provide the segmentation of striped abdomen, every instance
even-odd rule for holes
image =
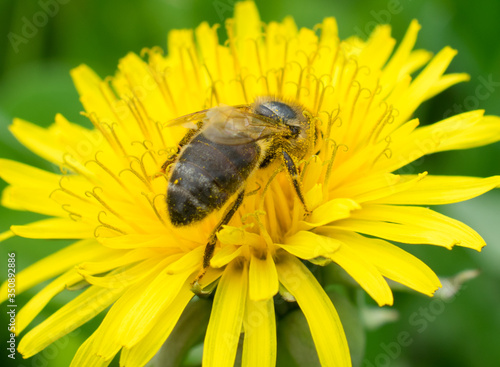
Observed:
[[[222,207],[227,201],[242,185],[255,167],[259,159],[260,148],[255,142],[238,145],[227,145],[215,143],[200,133],[185,147],[173,169],[169,182],[167,193],[167,206],[171,222],[176,226],[183,226],[201,220],[213,211]]]

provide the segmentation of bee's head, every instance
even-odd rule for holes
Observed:
[[[289,121],[297,118],[297,114],[295,110],[291,106],[279,101],[270,100],[260,103],[256,103],[255,112],[258,114],[285,124]]]
[[[298,137],[302,129],[304,122],[307,120],[302,113],[301,109],[296,106],[274,99],[264,99],[266,100],[256,101],[254,109],[255,113],[265,117],[271,119],[277,123],[280,123],[289,126],[291,135],[294,138]]]

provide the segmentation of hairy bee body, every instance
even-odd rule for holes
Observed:
[[[189,132],[183,140],[182,146],[171,167],[167,192],[167,207],[171,223],[175,226],[185,226],[199,221],[226,204],[232,196],[238,193],[238,198],[230,211],[214,231],[214,233],[229,220],[243,200],[246,182],[252,173],[261,168],[267,167],[279,157],[291,176],[300,199],[304,204],[294,160],[301,159],[310,151],[314,143],[315,128],[305,114],[303,108],[272,98],[261,98],[251,105],[217,107],[178,118],[172,125],[196,122],[198,128]]]
[[[261,149],[257,143],[253,142],[237,145],[220,144],[210,140],[201,132],[191,141],[181,153],[177,162],[174,167],[171,175],[167,193],[167,204],[171,222],[176,226],[188,225],[204,218],[213,211],[222,207],[232,195],[236,193],[254,169],[259,161]]]

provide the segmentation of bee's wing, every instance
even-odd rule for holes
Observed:
[[[270,122],[261,117],[250,112],[249,106],[240,106],[234,107],[226,106],[222,106],[211,109],[207,111],[204,123],[206,127],[202,133],[210,140],[216,143],[228,145],[239,145],[257,141],[276,134],[283,134],[288,132],[288,128],[283,125]]]
[[[167,122],[165,126],[168,127],[178,126],[182,126],[191,129],[196,129],[199,122],[203,122],[206,117],[208,109],[199,111],[189,114],[181,116]]]
[[[174,119],[168,121],[165,126],[168,127],[178,126],[182,126],[190,129],[194,129],[198,128],[198,123],[202,123],[206,122],[207,118],[207,112],[216,109],[230,108],[231,109],[242,109],[248,107],[244,105],[239,105],[233,107],[225,106],[217,107],[203,110],[181,116]]]

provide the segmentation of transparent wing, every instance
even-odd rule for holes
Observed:
[[[182,126],[190,129],[197,128],[197,124],[200,122],[205,122],[206,117],[208,112],[209,111],[220,108],[225,108],[240,109],[249,108],[245,105],[240,105],[232,107],[226,106],[217,107],[203,110],[192,113],[178,117],[167,122],[165,126],[168,127],[178,126]]]
[[[228,145],[239,145],[257,141],[271,136],[277,134],[285,134],[289,132],[288,128],[284,125],[274,123],[258,115],[252,113],[248,106],[238,106],[234,107],[228,106],[221,106],[207,110],[204,125],[203,135],[213,142]]]
[[[207,110],[198,111],[190,114],[184,115],[169,121],[166,125],[168,127],[178,126],[182,126],[191,129],[196,129],[198,123],[204,120],[209,109],[205,109]]]

